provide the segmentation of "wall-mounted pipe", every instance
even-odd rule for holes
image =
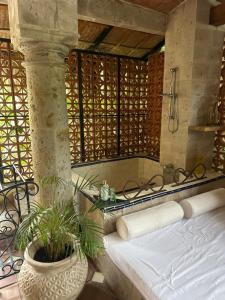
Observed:
[[[169,106],[168,123],[168,128],[169,132],[174,133],[178,131],[179,127],[179,121],[178,104],[178,100],[176,92],[176,76],[177,68],[171,68],[170,70],[171,74],[171,78],[170,87],[169,93],[163,93],[162,96],[166,96],[170,98]]]

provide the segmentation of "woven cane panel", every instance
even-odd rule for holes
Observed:
[[[215,144],[215,149],[214,153],[213,166],[217,171],[220,170],[224,172],[225,172],[225,131],[218,131],[217,133],[216,131]],[[219,122],[219,125],[224,126],[225,126],[225,46],[224,44],[224,49],[222,61],[221,75],[220,82],[220,87],[218,99]]]
[[[111,157],[117,155],[117,60],[115,57],[99,55],[87,54],[81,54],[82,64],[82,96],[83,108],[84,130],[84,137],[85,159],[87,161],[100,159],[106,157]]]
[[[71,52],[66,60],[67,66],[66,76],[65,80],[66,88],[66,97],[68,117],[69,131],[70,140],[71,162],[74,163],[81,161],[81,149],[80,126],[80,121],[79,98],[78,75],[77,52]]]
[[[148,85],[149,89],[148,96],[148,103],[147,108],[148,114],[145,129],[146,136],[147,142],[147,150],[148,154],[155,158],[159,158],[160,150],[160,141],[161,125],[162,103],[162,97],[161,95],[163,91],[163,86],[164,64],[164,52],[150,56],[148,63]]]
[[[120,62],[120,153],[124,155],[136,154],[139,153],[146,152],[146,135],[144,131],[145,126],[148,113],[147,109],[148,95],[148,79],[147,66],[146,62],[138,60],[129,59],[121,58]]]
[[[16,164],[22,166],[25,178],[30,178],[32,175],[32,163],[31,152],[30,135],[29,124],[28,109],[26,85],[26,80],[25,71],[21,64],[23,60],[22,54],[11,49],[10,43],[0,41],[0,154],[1,163],[5,165],[8,164]]]

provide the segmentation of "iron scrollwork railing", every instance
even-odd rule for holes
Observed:
[[[38,192],[38,185],[31,181],[25,181],[21,173],[18,168],[14,164],[13,165],[0,167],[1,178],[0,187],[0,280],[6,278],[19,272],[21,266],[23,262],[23,256],[15,248],[14,242],[17,230],[24,216],[30,212],[30,201]],[[12,172],[13,182],[7,183],[4,182],[4,173],[8,174]]]
[[[193,182],[198,180],[206,178],[206,166],[203,164],[202,163],[195,165],[190,171],[186,170],[182,169],[184,168],[179,168],[175,170],[174,179],[175,185],[173,185],[173,187],[187,183]]]
[[[126,200],[133,200],[137,198],[140,194],[141,192],[150,190],[150,192],[148,195],[154,194],[163,191],[164,185],[164,178],[162,175],[158,174],[152,177],[145,183],[140,185],[137,181],[133,180],[128,180],[125,184],[123,188],[123,195]],[[160,180],[161,182],[161,184],[156,184],[155,180]],[[134,187],[136,188],[129,189],[129,187]],[[131,191],[133,190],[134,191],[131,196]]]
[[[150,193],[142,196],[147,196],[155,194],[164,191],[165,181],[165,179],[163,175],[158,174],[153,176],[145,183],[140,185],[137,181],[133,180],[128,180],[125,184],[123,188],[122,194],[126,200],[133,200],[138,198],[143,191],[147,191],[150,190]],[[174,172],[174,177],[173,181],[176,183],[175,184],[171,186],[174,187],[206,178],[206,168],[204,164],[201,163],[196,165],[189,171],[185,170],[182,168],[177,168]],[[159,181],[160,178],[160,183]]]

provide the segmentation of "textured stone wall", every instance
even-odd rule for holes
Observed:
[[[124,186],[128,180],[134,180],[138,183],[145,183],[152,177],[157,174],[162,174],[162,170],[160,167],[159,163],[147,158],[131,158],[119,160],[103,162],[93,163],[90,165],[85,165],[78,167],[72,169],[72,177],[78,175],[85,177],[85,175],[92,176],[97,176],[97,180],[101,182],[106,180],[109,185],[117,191],[122,191]],[[156,177],[153,181],[160,185],[161,183],[160,178],[158,182]]]
[[[166,34],[165,68],[164,73],[164,92],[168,92],[171,78],[170,68],[178,67],[177,76],[176,89],[178,97],[179,123],[179,130],[173,134],[168,131],[168,121],[169,97],[164,97],[163,104],[162,121],[160,163],[163,165],[171,163],[177,167],[190,168],[197,162],[204,162],[209,169],[211,167],[214,137],[214,133],[204,133],[192,132],[187,128],[192,125],[202,125],[207,124],[209,107],[216,101],[216,96],[218,92],[224,33],[215,27],[209,25],[209,18],[210,6],[206,1],[200,0],[190,0],[185,2],[173,11],[169,16],[168,26]]]

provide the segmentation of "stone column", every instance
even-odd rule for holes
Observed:
[[[69,142],[69,133],[66,104],[65,83],[65,58],[68,53],[70,48],[75,47],[77,40],[77,8],[75,0],[10,0],[9,5],[10,25],[12,42],[15,48],[21,51],[25,56],[25,61],[24,65],[26,69],[29,106],[29,114],[31,131],[33,164],[34,176],[35,181],[40,184],[41,178],[52,176],[57,176],[67,181],[71,181],[71,168]],[[61,187],[56,189],[56,194],[62,202],[71,197],[71,188],[63,188]],[[46,203],[50,200],[49,190],[40,185],[39,201]]]
[[[168,94],[171,77],[170,68],[177,67],[177,77],[176,90],[178,98],[179,122],[179,130],[173,134],[168,131],[168,120],[169,98],[165,96],[163,100],[162,121],[161,138],[160,161],[161,165],[172,163],[176,167],[182,167],[186,169],[192,168],[194,164],[201,161],[209,168],[211,167],[213,151],[214,133],[208,133],[194,132],[189,130],[189,126],[200,125],[207,124],[208,120],[209,107],[216,101],[219,88],[224,32],[220,29],[209,25],[210,4],[204,0],[188,0],[178,7],[169,15],[168,26],[166,34],[164,86],[164,92]]]

